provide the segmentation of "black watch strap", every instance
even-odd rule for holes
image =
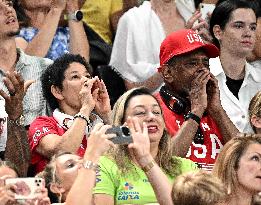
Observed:
[[[192,119],[198,123],[199,125],[200,123],[201,118],[195,114],[191,112],[190,112],[185,116],[185,120]]]

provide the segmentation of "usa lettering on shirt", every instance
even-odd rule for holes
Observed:
[[[193,142],[192,142],[190,146],[187,155],[185,156],[193,161],[197,162],[200,168],[208,171],[212,170],[214,163],[218,155],[221,151],[223,147],[223,144],[217,135],[213,132],[212,131],[210,127],[206,122],[201,122],[203,123],[200,123],[204,136],[204,144],[197,144]]]
[[[36,130],[33,136],[33,141],[36,145],[38,141],[40,136],[43,135],[47,135],[45,134],[51,131],[47,128],[49,127],[42,127],[41,131],[40,129]]]

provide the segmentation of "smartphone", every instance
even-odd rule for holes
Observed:
[[[206,20],[208,20],[209,16],[208,18],[208,13],[212,13],[215,8],[215,4],[200,3],[199,8],[202,15],[201,19],[202,18]]]
[[[114,126],[114,127],[107,129],[106,134],[116,134],[116,137],[109,139],[115,144],[121,144],[119,145],[129,144],[133,142],[133,140],[130,134],[130,131],[128,127],[122,126]]]
[[[31,199],[35,198],[36,192],[37,194],[36,190],[40,188],[43,188],[45,185],[44,179],[40,178],[29,177],[27,178],[9,178],[5,180],[5,184],[7,185],[10,184],[14,184],[16,187],[15,191],[14,189],[15,195],[15,199],[19,200],[24,199]]]

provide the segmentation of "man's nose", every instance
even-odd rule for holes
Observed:
[[[255,31],[253,31],[250,27],[246,27],[244,30],[244,34],[243,32],[244,37],[251,37]]]

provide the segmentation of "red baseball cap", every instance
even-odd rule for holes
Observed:
[[[200,36],[193,30],[189,29],[184,29],[186,30],[180,30],[172,33],[165,38],[161,44],[160,51],[160,66],[164,65],[165,64],[174,56],[176,56],[190,52],[198,49],[201,48],[205,49],[206,53],[206,54],[209,58],[213,58],[219,56],[219,50],[215,45],[211,44],[205,44]]]

